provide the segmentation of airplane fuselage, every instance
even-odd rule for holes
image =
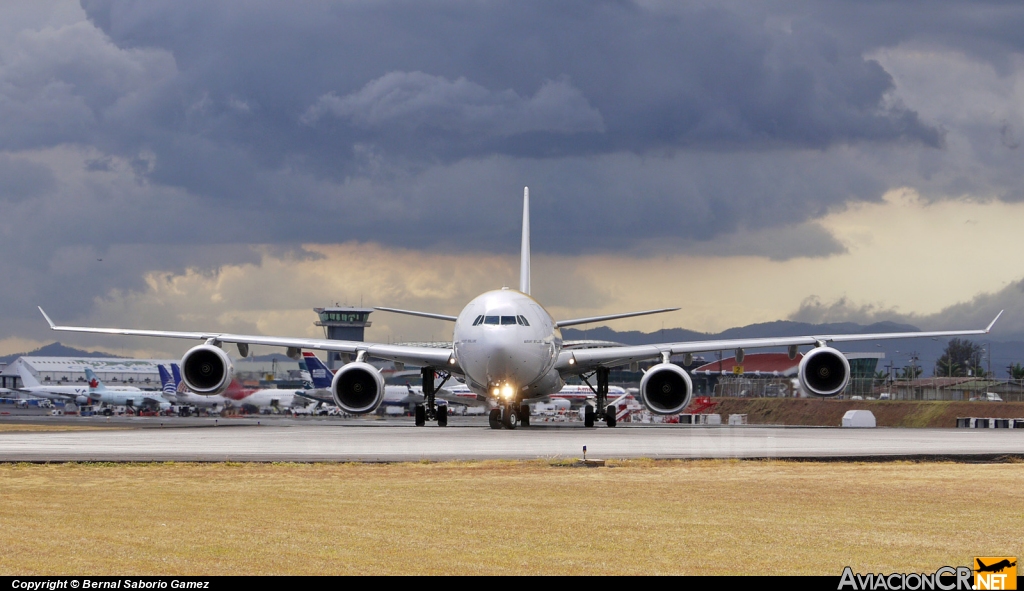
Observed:
[[[80,401],[88,398],[89,390],[88,386],[30,386],[20,388],[20,392],[25,392],[37,397],[46,398],[52,400],[65,400]]]
[[[558,392],[564,384],[554,367],[563,344],[561,332],[548,312],[531,296],[516,290],[506,288],[484,293],[471,301],[457,317],[453,334],[454,352],[466,379],[467,386],[475,393],[489,398],[528,399]]]

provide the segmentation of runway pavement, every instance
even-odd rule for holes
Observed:
[[[261,421],[261,425],[227,425],[206,420],[204,426],[160,427],[158,422],[137,423],[149,428],[96,431],[0,432],[0,461],[386,461],[578,458],[585,444],[590,458],[829,458],[938,458],[983,459],[1007,455],[1024,456],[1024,430],[996,429],[855,429],[740,426],[716,427],[625,425],[612,429],[545,425],[511,431],[490,429],[476,421],[460,422],[446,428],[431,426],[417,428],[408,423],[358,422]]]

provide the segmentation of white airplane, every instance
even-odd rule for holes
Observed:
[[[289,356],[298,359],[302,349],[340,352],[354,358],[335,373],[330,390],[337,406],[351,415],[373,412],[381,403],[386,389],[380,370],[366,362],[371,357],[422,367],[425,403],[416,407],[416,425],[436,418],[439,425],[447,424],[447,413],[436,413],[434,374],[460,377],[474,394],[494,404],[489,416],[491,427],[513,429],[529,418],[527,403],[559,393],[569,375],[596,379],[596,407],[585,406],[585,424],[592,427],[597,419],[603,419],[610,427],[615,425],[614,409],[607,408],[609,368],[650,360],[661,360],[645,372],[638,389],[642,403],[654,414],[677,414],[688,406],[693,392],[691,377],[679,366],[669,362],[672,355],[735,349],[737,360],[742,360],[745,348],[786,347],[794,360],[800,346],[813,347],[802,359],[799,366],[800,387],[810,394],[826,397],[842,393],[850,378],[849,361],[828,343],[891,339],[988,334],[999,315],[984,329],[972,330],[733,339],[626,346],[563,349],[561,328],[675,310],[671,308],[556,321],[531,294],[529,190],[524,190],[520,280],[518,291],[507,287],[484,293],[470,301],[457,316],[378,307],[383,310],[455,323],[451,349],[322,339],[232,334],[213,331],[197,332],[65,326],[58,326],[39,308],[52,330],[200,340],[205,342],[186,351],[181,361],[184,382],[194,393],[217,394],[229,387],[233,374],[232,360],[221,347],[223,343],[236,343],[243,358],[251,345],[288,347]]]
[[[29,394],[36,397],[68,402],[74,402],[79,405],[89,404],[89,389],[87,385],[42,385],[22,361],[18,361],[18,372],[22,385],[17,391]]]
[[[229,393],[228,397],[234,406],[250,406],[260,409],[279,409],[286,410],[295,407],[303,407],[309,405],[309,398],[302,395],[299,390],[268,388],[245,392],[233,398]]]
[[[16,391],[30,394],[37,397],[46,398],[51,400],[72,401],[79,405],[88,404],[90,400],[89,395],[92,384],[80,385],[49,385],[40,383],[23,362],[19,361],[18,372],[23,387]],[[135,392],[140,392],[140,388],[129,386],[109,388],[114,391]]]
[[[167,411],[171,406],[171,402],[164,398],[161,393],[141,391],[137,389],[133,391],[115,390],[106,387],[96,376],[92,369],[87,367],[85,370],[89,385],[89,400],[112,406],[127,406],[139,408],[148,407]]]

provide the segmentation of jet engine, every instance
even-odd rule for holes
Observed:
[[[215,395],[223,393],[228,387],[233,378],[233,365],[229,357],[221,348],[207,344],[203,344],[188,350],[184,355],[180,363],[183,383],[194,393],[204,395]]]
[[[331,389],[332,395],[338,407],[349,414],[363,414],[373,412],[382,403],[385,390],[384,380],[378,369],[369,364],[357,361],[345,365],[336,372],[332,381]]]
[[[817,347],[804,355],[799,365],[799,378],[801,390],[806,394],[811,394],[824,397],[834,396],[842,392],[849,380],[851,371],[849,363],[845,356],[837,350],[829,347]]]
[[[689,405],[693,391],[692,382],[687,372],[677,365],[669,363],[661,363],[652,367],[644,374],[640,384],[640,393],[643,404],[653,413],[666,415],[680,413]]]
[[[90,404],[91,400],[88,396],[80,395],[75,398],[75,401],[78,406],[82,406]]]

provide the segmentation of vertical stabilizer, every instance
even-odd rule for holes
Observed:
[[[530,247],[529,202],[529,189],[525,186],[524,191],[523,214],[522,230],[521,255],[520,292],[527,294],[531,293]]]
[[[101,382],[91,368],[87,367],[86,366],[85,371],[90,393],[97,392],[105,392],[107,389],[105,385]]]
[[[22,383],[22,387],[28,388],[41,386],[40,382],[37,379],[31,372],[25,364],[24,361],[19,361],[18,373]]]
[[[161,382],[162,392],[166,395],[173,396],[177,391],[172,375],[167,370],[163,365],[157,365]]]

